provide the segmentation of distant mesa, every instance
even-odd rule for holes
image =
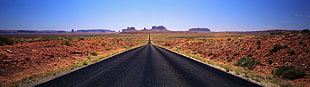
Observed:
[[[188,30],[191,32],[208,32],[212,31],[208,28],[192,28]]]
[[[140,30],[136,30],[135,27],[127,27],[127,29],[122,29],[122,32],[126,32],[137,31],[170,31],[168,30],[167,29],[165,26],[152,26],[152,28],[150,29],[148,29],[144,27],[144,28]]]
[[[129,31],[136,31],[135,27],[127,27],[127,29],[122,29],[122,32]]]
[[[168,31],[166,27],[162,26],[152,26],[151,32],[152,31]]]
[[[77,30],[78,33],[96,33],[99,32],[97,33],[102,32],[114,32],[116,31],[105,29],[90,29],[86,30]]]

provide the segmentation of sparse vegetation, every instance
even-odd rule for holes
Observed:
[[[230,38],[226,39],[229,41],[232,39]]]
[[[210,46],[210,44],[206,44],[206,46]]]
[[[91,56],[87,56],[88,59],[91,59]]]
[[[15,41],[11,39],[6,37],[1,37],[0,35],[0,46],[3,45],[12,45],[16,42]]]
[[[90,52],[90,54],[93,54],[91,55],[97,56],[99,54],[96,52]]]
[[[85,61],[81,64],[86,65],[88,65],[88,63],[89,62]]]
[[[68,46],[72,46],[72,45],[69,41],[65,40],[64,39],[63,44]]]
[[[112,43],[107,46],[115,46],[115,42],[112,42]]]
[[[78,38],[78,41],[82,40],[86,40],[85,39],[81,37],[82,38]]]
[[[306,75],[305,73],[306,72],[301,69],[297,68],[296,68],[293,66],[282,66],[278,68],[274,71],[273,75],[274,74],[276,76],[278,76],[283,78],[287,78],[293,80],[299,78],[300,78]]]
[[[234,65],[236,66],[240,66],[245,67],[251,70],[254,68],[255,68],[256,65],[260,63],[260,61],[252,58],[241,58],[241,59],[237,61]]]
[[[304,34],[306,34],[310,35],[310,33],[309,29],[306,29],[302,30],[303,35]]]
[[[197,52],[192,52],[192,54],[197,54]]]
[[[106,43],[102,43],[101,46],[106,46]]]
[[[228,62],[232,62],[232,58],[228,58],[227,61]]]
[[[307,44],[305,42],[301,41],[299,41],[299,45],[303,47],[305,47]]]
[[[275,44],[271,49],[270,52],[276,52],[283,48],[283,46],[279,44]]]
[[[295,55],[295,51],[294,50],[290,50],[287,52],[291,55]]]
[[[261,43],[260,39],[259,41],[258,39],[256,42],[257,45],[260,45]]]

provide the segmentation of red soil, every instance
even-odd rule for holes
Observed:
[[[136,46],[137,44],[128,41],[124,39],[110,38],[105,37],[103,38],[90,38],[90,40],[72,41],[68,41],[73,45],[71,46],[64,45],[62,41],[45,41],[29,43],[20,44],[12,45],[0,46],[0,84],[10,84],[14,82],[22,81],[21,80],[32,76],[37,77],[44,76],[46,73],[56,71],[62,68],[72,65],[81,63],[83,61],[87,61],[86,56],[92,56],[89,52],[98,52],[100,57],[111,53],[117,51],[124,50],[129,47]],[[106,43],[106,45],[102,47],[102,43]]]
[[[236,62],[241,58],[247,57],[256,59],[261,61],[261,63],[253,69],[253,71],[264,76],[268,75],[272,75],[272,71],[276,68],[280,66],[294,66],[300,68],[304,70],[308,73],[310,73],[310,52],[309,54],[310,48],[310,35],[296,34],[292,34],[286,35],[282,34],[278,35],[263,37],[264,36],[256,37],[245,37],[233,38],[229,37],[225,38],[205,38],[205,40],[190,39],[180,38],[169,41],[161,46],[163,46],[174,49],[178,48],[183,51],[188,51],[195,52],[205,59],[220,63],[229,64],[231,65]],[[302,78],[293,80],[294,83],[301,84],[305,84],[310,87],[310,78],[309,74]],[[279,44],[285,47],[276,52],[270,52],[270,50],[275,44]],[[287,52],[290,50],[294,50],[295,54],[293,55]],[[232,62],[228,62],[227,59],[232,59]],[[203,39],[202,37],[198,39]]]

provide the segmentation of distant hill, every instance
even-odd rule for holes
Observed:
[[[0,33],[66,33],[66,31],[62,31],[48,30],[0,30]]]
[[[194,32],[208,32],[212,31],[208,28],[192,28],[190,29],[189,30],[189,31]]]
[[[116,31],[105,29],[90,29],[86,30],[77,30],[78,33],[90,33],[103,32],[114,32]]]

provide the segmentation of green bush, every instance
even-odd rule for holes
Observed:
[[[252,58],[241,58],[241,59],[237,61],[234,65],[236,66],[240,66],[245,67],[251,70],[254,68],[255,68],[256,65],[260,63],[260,61]]]
[[[295,51],[294,50],[290,50],[287,52],[291,55],[295,55]]]
[[[232,39],[230,38],[226,39],[229,41]]]
[[[97,56],[99,54],[95,52],[91,52],[89,53],[95,56]]]
[[[66,41],[63,41],[63,44],[68,46],[72,46],[72,44],[68,41],[64,40]]]
[[[85,61],[81,64],[85,65],[88,65],[88,62]]]
[[[102,43],[101,46],[106,46],[106,43]]]
[[[191,51],[186,51],[187,54],[191,53],[189,52]]]
[[[206,46],[210,46],[212,44],[206,44]]]
[[[91,56],[87,56],[88,59],[91,59]]]
[[[283,46],[279,44],[275,44],[271,49],[270,52],[276,52],[281,49],[283,48]]]
[[[229,58],[228,57],[227,62],[232,62],[233,59],[231,58]]]
[[[303,47],[305,47],[307,44],[305,42],[299,41],[299,45]]]
[[[78,41],[82,40],[86,40],[83,38],[78,38]]]
[[[106,51],[110,51],[112,49],[105,49]]]
[[[272,73],[276,76],[279,76],[283,78],[287,78],[291,80],[293,80],[299,78],[300,78],[306,75],[305,73],[306,72],[298,68],[296,68],[293,66],[282,66],[278,68]]]
[[[261,41],[259,40],[257,40],[256,43],[258,45],[260,45]]]

